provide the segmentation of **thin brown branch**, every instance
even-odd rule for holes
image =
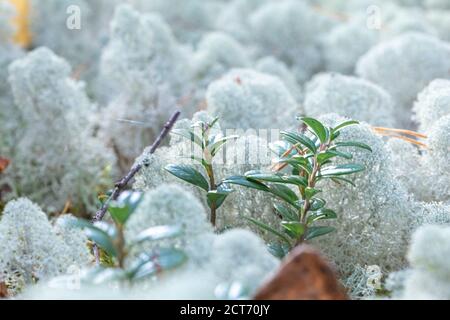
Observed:
[[[127,185],[142,168],[142,167],[146,165],[145,163],[136,163],[124,177],[115,184],[115,187],[112,193],[95,215],[93,222],[94,223],[102,220],[107,211],[109,206],[112,201],[116,200]],[[180,111],[176,111],[165,125],[157,138],[150,148],[149,154],[153,154],[158,148],[162,142],[172,129],[174,125],[178,119],[180,115]],[[97,263],[99,263],[99,254],[97,246],[96,247],[95,243],[93,248]]]

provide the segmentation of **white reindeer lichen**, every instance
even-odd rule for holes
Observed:
[[[67,272],[70,267],[76,267],[81,268],[86,266],[92,261],[87,244],[87,238],[81,230],[68,230],[57,226],[53,227],[42,210],[26,198],[22,198],[17,200],[9,202],[4,209],[0,222],[0,282],[5,283],[11,295],[17,294],[26,286]],[[68,216],[58,219],[72,219]]]
[[[93,135],[95,105],[91,104],[85,93],[83,83],[74,81],[70,76],[71,69],[67,62],[57,56],[47,48],[39,48],[11,64],[9,71],[10,75],[9,79],[17,108],[23,119],[20,142],[11,158],[12,165],[6,176],[6,182],[13,188],[13,194],[26,196],[42,205],[48,213],[63,209],[65,202],[71,200],[74,207],[80,210],[92,210],[96,204],[96,189],[109,181],[108,174],[106,170],[113,162],[110,152]]]

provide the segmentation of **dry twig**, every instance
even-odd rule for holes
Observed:
[[[147,164],[144,163],[136,163],[124,177],[115,184],[115,187],[108,199],[104,202],[102,206],[97,212],[93,220],[93,223],[101,221],[106,213],[111,202],[117,199],[121,193],[128,184],[141,169],[141,168]],[[150,148],[149,154],[153,154],[158,148],[164,139],[169,133],[172,129],[175,123],[178,119],[180,115],[180,111],[176,111],[165,125],[157,138]],[[99,263],[99,254],[98,247],[94,244],[93,250],[97,263]]]

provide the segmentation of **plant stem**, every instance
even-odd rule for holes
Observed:
[[[205,163],[204,167],[206,172],[209,179],[209,191],[213,191],[217,190],[217,186],[216,186],[213,167],[212,163],[213,159],[212,155],[208,149],[209,133],[212,127],[208,123],[203,130],[203,135],[202,133],[203,140],[203,144],[205,147],[203,151],[203,156]],[[210,221],[214,228],[216,225],[216,216],[217,216],[216,212],[217,208],[215,203],[210,203]]]
[[[207,174],[209,178],[209,191],[214,191],[218,188],[217,187],[215,183],[214,173],[212,164],[210,164],[206,166],[206,168]],[[214,228],[215,226],[216,228],[216,211],[217,209],[215,203],[211,203],[210,206],[210,221]]]
[[[127,185],[142,168],[144,166],[148,166],[148,163],[139,163],[135,164],[125,176],[115,184],[115,187],[112,193],[109,197],[103,204],[101,208],[96,213],[92,222],[94,223],[102,220],[108,209],[110,203],[118,198],[123,190]],[[165,125],[157,138],[150,148],[149,154],[153,154],[158,148],[162,142],[172,129],[175,123],[178,119],[180,115],[180,111],[176,111]],[[99,264],[99,252],[98,248],[96,244],[94,244],[93,249],[97,264]]]
[[[121,225],[116,224],[117,229],[118,233],[117,243],[116,248],[117,246],[118,255],[117,259],[119,268],[124,268],[125,258],[127,254],[125,250],[125,239],[124,235],[123,226]]]
[[[300,223],[302,223],[305,229],[301,237],[297,240],[296,245],[296,246],[301,244],[305,241],[305,237],[307,233],[308,230],[307,225],[307,219],[308,213],[310,209],[311,204],[310,199],[306,198],[300,214]],[[308,179],[308,188],[314,188],[315,186],[317,173],[319,172],[320,168],[319,164],[317,160],[317,156],[314,156],[313,161],[313,169],[311,174]]]

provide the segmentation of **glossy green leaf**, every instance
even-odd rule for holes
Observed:
[[[271,243],[267,245],[268,251],[274,256],[279,259],[283,259],[286,255],[287,256],[291,248],[291,246],[286,244],[287,243]]]
[[[201,188],[206,191],[210,190],[209,189],[209,185],[207,181],[203,175],[198,171],[191,166],[183,165],[174,165],[172,164],[165,167],[165,170],[182,180]]]
[[[248,179],[261,181],[266,182],[283,182],[281,174],[277,174],[272,172],[254,171],[250,171],[245,173],[245,177]]]
[[[111,202],[108,207],[108,211],[115,222],[120,225],[124,225],[131,215],[136,209],[141,201],[143,197],[143,193],[134,191],[125,191],[120,194],[117,200]]]
[[[321,143],[325,143],[328,141],[330,133],[328,129],[319,121],[317,119],[306,117],[302,117],[298,119],[306,124],[311,130],[319,139]]]
[[[305,189],[305,196],[307,199],[311,199],[313,197],[317,194],[323,191],[321,191],[321,190],[313,188],[308,187],[306,188]]]
[[[209,149],[212,156],[214,157],[221,148],[230,140],[239,138],[239,136],[238,135],[234,135],[232,136],[224,137],[220,138],[216,141],[217,140],[212,141],[212,144],[208,145],[208,149]]]
[[[324,226],[318,226],[316,227],[312,227],[308,228],[306,233],[305,240],[310,240],[327,234],[335,231],[336,229],[332,227]]]
[[[298,221],[298,214],[293,210],[287,206],[279,203],[277,203],[273,205],[275,209],[278,213],[283,219],[283,220],[294,221]]]
[[[354,125],[358,125],[359,123],[359,122],[354,120],[350,120],[342,123],[335,127],[332,131],[332,133],[336,134],[337,133],[344,128],[350,126]]]
[[[331,142],[332,141],[336,140],[340,135],[341,133],[340,131],[338,132],[332,132],[330,138]]]
[[[271,184],[269,188],[269,192],[278,197],[293,205],[299,200],[298,197],[294,191],[293,191],[288,187],[284,185],[280,184]]]
[[[351,159],[353,158],[352,154],[346,152],[342,152],[337,150],[329,150],[325,152],[323,152],[317,155],[317,159],[319,163],[319,164],[323,165],[326,161],[336,157],[341,157],[347,159]]]
[[[189,140],[193,142],[199,146],[203,148],[203,145],[202,138],[195,134],[192,130],[186,129],[174,129],[170,132],[173,134],[180,136]]]
[[[217,189],[218,190],[209,191],[207,195],[207,200],[209,208],[210,207],[214,204],[215,208],[217,209],[222,206],[222,205],[226,199],[233,191],[232,189],[228,187],[229,186],[225,184],[221,184]]]
[[[321,165],[330,159],[337,157],[335,156],[337,155],[329,151],[326,152],[321,152],[321,153],[317,155],[317,160],[320,165]]]
[[[330,167],[323,168],[320,172],[319,176],[322,177],[332,177],[357,173],[365,170],[365,166],[358,164],[341,164],[343,165],[328,166]]]
[[[326,202],[324,199],[318,198],[314,198],[311,200],[310,211],[316,211],[321,209],[325,206]]]
[[[305,227],[302,223],[293,221],[283,221],[282,220],[281,225],[293,235],[293,238],[297,239],[301,237],[305,231]]]
[[[337,155],[335,156],[343,158],[349,160],[350,160],[354,157],[353,156],[351,153],[339,151],[337,150],[331,150],[328,152],[332,152],[330,153]]]
[[[78,219],[74,225],[80,227],[84,232],[89,239],[94,242],[103,249],[110,255],[116,257],[117,253],[116,249],[113,243],[114,241],[107,232],[95,226],[84,220]]]
[[[247,179],[255,180],[263,182],[283,183],[303,186],[307,187],[307,179],[303,177],[276,173],[270,172],[254,171],[250,171],[244,174]]]
[[[335,219],[337,218],[337,214],[332,210],[328,209],[321,209],[321,210],[314,212],[311,213],[308,217],[308,224],[321,220]]]
[[[208,125],[209,128],[214,128],[216,125],[217,123],[218,125],[219,117],[215,117]]]
[[[250,180],[243,176],[231,176],[233,177],[229,177],[222,182],[224,183],[238,185],[258,190],[263,191],[269,191],[269,188],[264,184],[260,182]]]
[[[97,228],[103,231],[108,234],[108,236],[112,239],[116,239],[116,238],[118,235],[118,231],[115,225],[102,221],[98,221],[93,224],[96,228]]]
[[[152,276],[163,271],[172,269],[182,264],[186,261],[187,257],[184,252],[180,250],[171,248],[163,248],[154,253],[148,254],[142,254],[133,265],[129,271],[130,278],[134,280],[138,280],[147,277]]]
[[[350,141],[346,142],[338,142],[334,145],[337,147],[354,147],[364,149],[368,151],[372,152],[372,148],[366,144],[365,143]]]
[[[101,230],[97,228],[93,227],[89,228],[85,228],[84,231],[87,237],[94,242],[99,246],[105,250],[109,255],[113,256],[117,256],[117,252],[113,244],[113,240],[108,236],[108,234]]]
[[[285,242],[290,246],[290,240],[284,235],[273,228],[255,219],[247,217],[242,217],[245,219],[259,227],[261,229],[269,232],[275,235]]]
[[[183,233],[181,226],[175,225],[172,226],[169,225],[165,226],[158,226],[149,228],[141,232],[131,241],[132,245],[138,244],[147,241],[154,241],[166,239],[175,237],[179,236]]]
[[[304,146],[314,153],[317,151],[317,147],[315,143],[309,138],[306,135],[298,133],[282,131],[280,134],[283,139],[289,142],[294,145],[300,144]]]
[[[285,175],[281,178],[283,179],[283,183],[291,184],[293,185],[305,187],[307,186],[308,182],[306,178],[301,176],[287,175]]]
[[[88,221],[80,219],[66,219],[63,223],[67,226],[73,228],[78,228],[82,229],[88,238],[106,251],[109,255],[113,256],[117,256],[117,252],[113,244],[114,240],[109,234],[116,235],[114,227],[105,223],[97,223],[97,226],[92,224]],[[106,230],[101,230],[106,228],[110,228],[109,230],[110,234]]]
[[[207,194],[207,203],[210,208],[214,207],[216,209],[220,208],[222,206],[229,194],[225,194],[218,192],[216,191],[218,190],[212,190],[214,191],[209,191]]]

